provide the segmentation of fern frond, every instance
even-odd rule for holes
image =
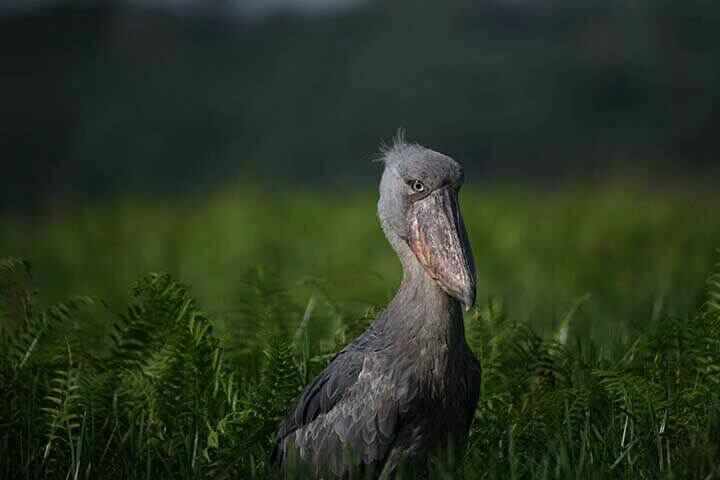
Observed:
[[[111,357],[113,362],[118,362],[128,368],[142,367],[156,350],[160,348],[171,335],[183,327],[187,312],[194,307],[194,301],[188,294],[187,287],[172,280],[168,274],[153,273],[144,277],[132,287],[133,296],[127,311],[116,318],[111,336],[113,343]]]
[[[48,392],[43,400],[44,405],[41,409],[46,414],[46,442],[42,450],[42,462],[46,469],[52,470],[57,467],[61,468],[65,465],[77,465],[79,461],[77,448],[78,438],[83,421],[83,414],[80,407],[81,403],[81,397],[79,377],[79,371],[73,359],[72,352],[68,343],[66,360],[51,375]]]
[[[14,369],[18,370],[24,368],[38,348],[44,337],[52,337],[52,333],[68,326],[76,314],[85,308],[94,304],[95,300],[91,297],[82,296],[52,305],[38,315],[31,315],[25,318],[25,321],[13,331],[8,341],[9,347],[8,356],[11,360]],[[46,346],[45,351],[50,354],[50,349]],[[32,308],[28,308],[28,312],[32,312]],[[63,348],[59,344],[57,348]]]
[[[7,258],[0,259],[0,277],[11,276],[20,273],[30,276],[31,272],[31,266],[30,262],[24,259],[19,258],[15,257]]]
[[[19,258],[8,258],[4,259],[0,259],[0,327],[5,329],[13,328],[17,325],[21,324],[34,315],[32,310],[34,293],[27,288],[27,284],[30,277],[31,268],[29,262]]]
[[[715,263],[713,272],[710,275],[707,280],[706,294],[707,296],[707,303],[710,310],[716,312],[720,311],[720,250],[717,251],[718,261]]]

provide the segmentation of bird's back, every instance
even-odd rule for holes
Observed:
[[[302,393],[295,407],[282,425],[278,434],[272,460],[276,468],[292,478],[297,471],[310,473],[314,476],[327,475],[340,478],[375,478],[383,464],[393,438],[397,416],[396,409],[392,408],[392,392],[383,378],[376,376],[376,369],[373,364],[373,331],[372,326],[354,342],[337,354],[326,368]]]
[[[315,477],[358,478],[379,478],[384,472],[391,473],[400,463],[421,464],[428,452],[444,443],[448,437],[465,437],[476,404],[479,381],[479,370],[473,357],[466,348],[444,349],[445,353],[427,350],[423,342],[392,342],[383,328],[383,315],[355,341],[335,356],[326,369],[304,390],[297,404],[280,429],[272,459],[278,469],[291,479],[295,471],[303,471]]]

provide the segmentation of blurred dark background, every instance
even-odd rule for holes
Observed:
[[[411,137],[458,157],[476,179],[518,178],[541,182],[629,173],[641,176],[706,178],[717,166],[717,134],[720,118],[720,3],[712,0],[452,0],[419,3],[414,0],[355,1],[349,0],[134,0],[109,2],[2,0],[0,12],[0,154],[2,158],[1,209],[37,212],[61,200],[84,201],[129,192],[182,195],[212,187],[229,179],[272,184],[277,181],[324,186],[370,186],[378,171],[368,164],[381,140],[390,138],[398,126],[406,127]]]

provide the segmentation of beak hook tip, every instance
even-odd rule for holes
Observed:
[[[463,304],[463,309],[466,313],[470,311],[474,305],[475,301],[474,295],[469,295],[467,296],[461,300],[462,306]]]

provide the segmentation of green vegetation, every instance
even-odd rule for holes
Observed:
[[[161,202],[130,202],[64,211],[34,224],[6,217],[0,225],[0,307],[0,478],[212,478],[265,478],[271,439],[288,405],[337,350],[360,332],[392,294],[401,272],[374,219],[374,194],[305,194],[293,191],[272,200],[256,192],[228,193],[172,207]],[[478,264],[480,303],[466,318],[468,340],[483,365],[482,394],[466,455],[460,463],[437,462],[437,478],[704,478],[720,465],[720,267],[713,269],[715,248],[720,246],[720,197],[711,193],[604,186],[570,189],[555,193],[497,188],[463,194],[463,208]]]

